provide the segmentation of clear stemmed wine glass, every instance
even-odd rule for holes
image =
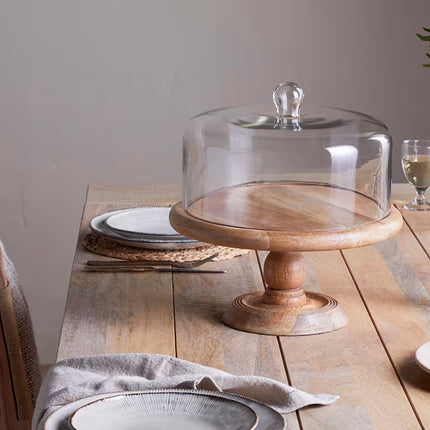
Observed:
[[[416,193],[415,199],[410,203],[404,205],[403,207],[409,210],[423,211],[430,210],[430,202],[425,197],[425,191],[430,185],[430,140],[419,139],[421,140],[403,140],[401,147],[401,155],[403,171],[408,182],[415,187]]]

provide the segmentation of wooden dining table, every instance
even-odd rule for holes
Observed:
[[[240,294],[265,289],[261,269],[266,253],[256,251],[228,260],[206,263],[207,268],[225,270],[225,274],[199,273],[97,273],[84,271],[87,259],[106,259],[88,251],[82,245],[83,238],[90,232],[89,223],[94,216],[117,209],[153,205],[171,205],[181,199],[179,185],[92,185],[88,187],[70,282],[57,359],[61,360],[80,355],[133,352],[166,354],[239,375],[258,375],[274,379],[310,393],[327,393],[339,395],[339,400],[328,406],[311,406],[286,415],[287,429],[403,429],[430,429],[430,375],[415,362],[415,352],[420,345],[430,341],[430,212],[416,212],[404,210],[401,203],[413,199],[413,188],[407,184],[393,184],[392,201],[403,215],[404,225],[396,236],[379,244],[353,249],[304,253],[307,266],[307,277],[303,287],[335,297],[350,321],[345,327],[329,333],[306,336],[276,336],[247,333],[227,326],[220,320],[233,299]]]

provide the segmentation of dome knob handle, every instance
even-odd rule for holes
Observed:
[[[302,88],[298,84],[291,82],[285,82],[278,84],[273,93],[273,100],[277,111],[278,121],[285,117],[290,118],[299,118],[301,106],[304,98],[304,93]]]

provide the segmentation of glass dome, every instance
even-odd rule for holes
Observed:
[[[391,165],[391,138],[385,125],[369,115],[342,109],[328,108],[301,108],[304,95],[298,84],[287,82],[278,85],[273,94],[274,105],[262,105],[214,110],[195,116],[185,128],[183,148],[183,205],[188,214],[206,221],[238,228],[298,232],[341,231],[361,227],[365,224],[381,220],[388,215],[390,207]]]

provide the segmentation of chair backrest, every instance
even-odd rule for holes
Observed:
[[[7,255],[0,240],[0,430],[26,430],[31,428],[31,421],[37,396],[40,386],[40,376],[39,363],[29,311],[14,267]]]

